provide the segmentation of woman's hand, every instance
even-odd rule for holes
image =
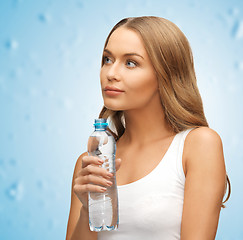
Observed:
[[[95,192],[102,193],[106,191],[106,187],[112,186],[112,181],[111,183],[110,178],[114,175],[108,171],[100,166],[103,164],[103,160],[97,157],[91,156],[84,156],[82,159],[82,166],[75,179],[73,188],[74,192],[81,202],[83,206],[87,211],[88,209],[88,192]],[[120,169],[119,168],[121,163],[121,159],[116,159],[116,170]]]

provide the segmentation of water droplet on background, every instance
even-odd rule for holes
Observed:
[[[59,221],[60,220],[56,219],[52,218],[54,219],[49,219],[47,222],[48,226],[47,226],[49,230],[51,230],[57,227],[59,223]]]
[[[232,29],[232,35],[235,39],[240,40],[238,39],[243,39],[243,21],[236,21]]]
[[[50,128],[47,124],[43,123],[42,123],[40,128],[42,132],[46,132],[50,130]]]
[[[72,99],[71,99],[67,97],[66,98],[60,99],[57,104],[58,104],[59,107],[64,108],[69,110],[72,109],[74,104]]]
[[[46,186],[46,183],[42,180],[38,180],[36,183],[36,185],[39,190],[43,190]]]
[[[51,17],[50,14],[46,13],[41,13],[40,15],[39,13],[38,19],[42,22],[44,23],[49,22],[51,21]]]
[[[6,190],[6,194],[8,198],[12,200],[16,200],[18,201],[22,200],[23,196],[24,188],[23,183],[19,181],[18,181],[14,183]]]
[[[49,97],[50,98],[54,96],[54,91],[49,89],[45,89],[43,92],[43,96],[45,97]]]
[[[6,41],[5,46],[8,50],[16,50],[17,49],[19,45],[18,41],[17,41],[13,39],[10,39]]]
[[[21,77],[23,72],[22,68],[20,67],[16,67],[18,68],[14,69],[11,71],[10,72],[9,76],[14,79],[17,78]]]
[[[235,66],[237,70],[241,70],[242,72],[243,68],[243,61],[239,61],[241,62],[237,62],[235,65]]]
[[[17,160],[14,158],[10,158],[9,160],[9,164],[14,167],[15,166],[17,165]]]
[[[39,68],[35,70],[36,75],[38,76],[42,76],[43,74],[43,70]]]
[[[64,101],[64,107],[67,109],[72,109],[73,107],[73,101],[69,98],[65,98]]]
[[[239,9],[237,8],[231,8],[231,10],[230,8],[228,12],[229,14],[229,15],[233,16],[237,16],[239,13]]]
[[[13,6],[16,7],[24,1],[22,0],[13,0]]]
[[[31,120],[31,115],[30,114],[26,114],[24,118],[26,120],[24,121],[28,121],[27,122]]]
[[[77,7],[82,8],[84,7],[82,6],[84,6],[82,1],[77,1]]]

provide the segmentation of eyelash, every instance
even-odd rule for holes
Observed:
[[[103,64],[106,64],[106,60],[112,60],[107,56],[103,56]]]
[[[126,64],[129,68],[133,68],[139,65],[138,64],[136,61],[129,59],[127,61],[126,59]],[[104,64],[109,64],[109,63],[105,62],[109,60],[110,61],[111,61],[110,57],[106,56],[103,56],[103,64],[106,65]],[[127,65],[129,62],[135,65],[135,66],[132,67]]]
[[[138,65],[137,62],[136,62],[133,60],[128,60],[127,59],[126,64],[130,62],[136,66],[132,67],[129,68],[133,68],[137,66]]]

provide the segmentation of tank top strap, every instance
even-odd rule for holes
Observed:
[[[176,158],[176,166],[178,175],[181,182],[184,186],[185,180],[185,174],[183,168],[182,159],[184,147],[185,140],[190,131],[194,129],[195,128],[191,128],[183,131],[178,134],[178,139],[177,137],[178,145],[178,154]]]

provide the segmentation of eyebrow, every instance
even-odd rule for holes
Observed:
[[[126,56],[137,56],[143,59],[145,59],[140,55],[136,53],[132,52],[131,53],[127,53],[123,55]],[[113,55],[112,52],[107,49],[104,49],[104,52],[109,53],[107,54]]]

